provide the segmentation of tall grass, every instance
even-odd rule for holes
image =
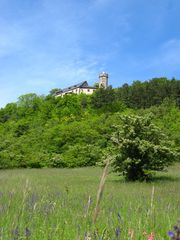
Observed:
[[[150,183],[128,183],[114,174],[110,174],[106,180],[105,189],[100,204],[101,210],[96,218],[95,225],[93,221],[94,211],[97,205],[97,189],[102,171],[100,168],[92,168],[70,169],[12,170],[0,171],[0,239],[4,240],[17,239],[31,239],[38,240],[43,239],[74,240],[88,239],[88,234],[90,239],[135,239],[139,240],[147,239],[148,234],[154,231],[156,240],[161,240],[168,239],[167,233],[179,218],[180,200],[180,165],[176,165],[170,169],[168,173],[163,173],[158,175],[154,182]]]

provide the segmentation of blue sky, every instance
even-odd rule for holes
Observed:
[[[107,71],[109,74],[109,82],[115,87],[120,86],[125,82],[130,83],[134,80],[146,80],[156,77],[165,76],[169,78],[175,77],[180,80],[180,1],[178,0],[0,0],[0,107],[4,106],[8,103],[17,100],[18,96],[32,92],[39,94],[47,94],[52,89],[57,87],[63,88],[71,84],[77,83],[87,79],[90,84],[98,81],[98,74],[102,71]]]

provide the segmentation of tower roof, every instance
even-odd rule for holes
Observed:
[[[108,77],[108,73],[104,72],[103,72],[99,74],[99,77],[104,77],[102,76]]]

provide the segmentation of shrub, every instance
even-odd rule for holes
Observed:
[[[89,145],[77,144],[73,146],[70,146],[68,150],[64,153],[63,157],[65,164],[66,162],[66,167],[71,167],[69,168],[77,167],[94,166],[99,160],[101,157],[101,153],[102,155],[100,148],[94,145]]]
[[[50,158],[49,165],[49,167],[58,168],[67,167],[67,165],[64,161],[61,155],[62,154],[53,153]]]
[[[169,143],[166,137],[159,128],[152,123],[152,118],[149,116],[142,117],[140,116],[135,116],[125,116],[121,117],[122,125],[115,126],[116,131],[113,135],[112,138],[115,148],[115,155],[113,163],[114,170],[120,174],[124,175],[127,180],[147,180],[151,179],[155,171],[160,171],[164,169],[175,161],[176,157],[176,153],[172,151]]]

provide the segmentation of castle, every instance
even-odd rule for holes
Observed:
[[[95,90],[96,92],[97,87],[95,87],[89,86],[87,81],[84,81],[80,83],[66,88],[58,91],[55,94],[56,97],[63,96],[67,94],[78,94],[78,95],[82,93],[87,94],[92,94]],[[99,76],[99,88],[104,88],[105,90],[108,86],[108,74],[104,72],[102,72]]]

